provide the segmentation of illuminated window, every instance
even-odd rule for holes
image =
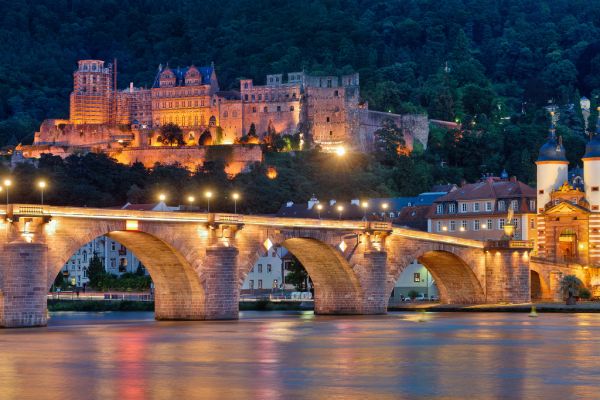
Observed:
[[[271,264],[267,264],[267,272],[270,273],[272,272],[272,266]]]
[[[258,289],[262,289],[263,287],[262,282],[263,284],[262,279],[259,279],[258,282]]]
[[[503,229],[504,229],[505,224],[505,220],[504,218],[500,218],[498,221],[498,229],[502,230]]]
[[[421,282],[421,280],[420,273],[414,273],[413,276],[413,281],[416,283]]]
[[[463,231],[467,230],[467,222],[466,220],[462,220],[461,223],[461,230]]]

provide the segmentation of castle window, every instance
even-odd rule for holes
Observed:
[[[227,118],[228,117],[228,113],[226,110],[223,114],[223,118]]]
[[[600,208],[596,205],[592,206],[592,208],[593,211],[598,211],[599,209]]]
[[[466,203],[461,203],[460,208],[462,213],[466,213],[468,210],[468,204]]]
[[[594,192],[598,192],[600,190],[598,186],[594,186],[590,189]]]
[[[498,221],[498,229],[500,230],[504,229],[505,224],[505,220],[504,218],[500,218]]]
[[[290,111],[294,111],[294,106],[290,106]]]
[[[501,211],[505,211],[506,207],[506,205],[504,201],[502,200],[498,202],[498,210]]]
[[[277,111],[280,112],[281,110],[281,106],[277,106]]]
[[[265,106],[263,109],[263,112],[267,113],[268,111],[268,107]]]
[[[488,219],[487,221],[487,225],[486,226],[488,230],[492,230],[493,228],[493,223],[492,219]]]
[[[329,131],[329,135],[332,136],[333,136],[333,131]]]
[[[261,101],[262,99],[262,94],[258,94],[258,100]]]
[[[441,232],[442,230],[441,225],[441,221],[437,221],[436,224],[436,230],[437,232]]]
[[[244,88],[247,89],[248,89],[248,83],[244,83]]]
[[[328,79],[327,83],[327,87],[330,88],[332,87],[332,80],[330,79]]]
[[[337,97],[339,96],[339,93],[337,89],[335,92],[334,90],[334,96]]]
[[[292,93],[292,98],[296,98],[296,93],[294,93],[296,92]]]
[[[518,209],[518,200],[512,200],[511,203],[511,208],[513,211],[517,211]]]
[[[251,100],[254,101],[255,100],[255,96],[253,93],[251,96]]]
[[[330,117],[326,117],[326,122],[329,123],[330,121]]]
[[[473,204],[473,211],[475,212],[479,212],[480,210],[480,203],[477,202]]]
[[[252,107],[252,112],[255,113],[256,113],[257,109],[256,107]]]
[[[246,93],[244,96],[244,100],[247,101],[248,101],[248,96]]]
[[[540,194],[544,194],[544,190],[542,189],[541,191],[540,189],[538,193]]]

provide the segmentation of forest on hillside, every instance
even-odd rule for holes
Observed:
[[[548,114],[544,107],[552,103],[562,107],[558,131],[562,135],[572,163],[577,163],[586,141],[578,100],[583,94],[591,99],[593,109],[600,101],[600,8],[596,2],[577,0],[511,0],[489,1],[467,0],[310,0],[303,2],[268,0],[191,1],[131,0],[11,0],[0,4],[0,146],[29,141],[43,118],[68,116],[68,95],[72,86],[72,73],[79,58],[118,59],[120,88],[132,81],[141,86],[152,84],[159,63],[175,66],[215,64],[222,89],[236,88],[242,76],[262,82],[266,73],[304,70],[312,74],[360,72],[362,97],[369,102],[370,108],[394,112],[427,112],[430,118],[461,121],[463,130],[453,132],[432,128],[429,148],[400,161],[402,169],[414,170],[417,175],[429,176],[426,183],[477,179],[483,173],[498,173],[503,169],[530,183],[535,179],[533,160],[547,133]],[[595,127],[595,112],[590,120]],[[421,187],[406,188],[415,192]]]

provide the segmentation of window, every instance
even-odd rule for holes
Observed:
[[[461,225],[460,230],[462,231],[466,231],[468,226],[466,220],[462,220],[461,223]]]
[[[492,211],[493,208],[492,203],[491,201],[487,201],[485,206],[485,210],[488,211]]]
[[[473,230],[475,231],[479,231],[480,229],[480,221],[478,220],[474,220],[473,223]]]
[[[114,251],[116,250],[115,242],[112,242],[111,245],[111,250]]]
[[[420,273],[414,273],[413,276],[413,281],[416,283],[421,282],[421,280]]]
[[[251,100],[254,101],[255,100],[255,96],[253,93],[251,96]]]
[[[334,96],[337,97],[339,96],[339,91],[337,90],[334,91]]]
[[[443,204],[438,204],[436,207],[436,213],[439,214],[443,214]]]
[[[259,279],[258,282],[258,289],[262,289],[263,287],[262,283],[262,279]]]
[[[473,204],[473,211],[475,212],[479,212],[480,210],[480,203],[477,202]]]
[[[504,218],[500,218],[498,221],[498,229],[502,230],[503,229],[504,229],[505,224],[505,220]]]
[[[262,264],[258,264],[258,273],[262,273]]]
[[[228,113],[226,110],[223,114],[223,118],[227,118],[228,117]]]
[[[461,202],[460,207],[462,213],[466,213],[468,210],[468,204],[466,203],[462,203]]]
[[[512,224],[516,230],[517,228],[518,230],[518,220],[517,218],[513,218],[512,220]]]
[[[258,100],[261,101],[262,99],[262,94],[259,94],[258,96]]]
[[[544,194],[544,190],[542,189],[541,191],[540,189],[538,193],[540,194]]]
[[[456,230],[456,221],[452,220],[451,222],[450,220],[450,225],[448,226],[450,226],[449,230],[453,232],[454,231]]]
[[[502,200],[498,202],[498,210],[501,211],[505,211],[506,209],[505,201]]]
[[[450,205],[449,203],[449,213],[456,213],[456,205],[455,203],[451,203]]]
[[[442,230],[442,226],[441,221],[437,221],[436,224],[436,230],[437,232],[441,232]]]
[[[263,109],[263,112],[266,113],[268,112],[268,107],[265,106]]]
[[[280,112],[281,110],[281,106],[277,106],[277,112]]]
[[[534,218],[530,218],[530,228],[533,229],[535,228],[535,220]]]
[[[535,201],[536,200],[530,200],[529,203],[529,210],[531,211],[535,211],[536,206]]]
[[[271,264],[267,264],[267,272],[270,273],[272,272],[272,266]]]
[[[594,186],[590,189],[594,192],[596,192],[600,190],[598,186]]]
[[[252,112],[255,113],[257,112],[257,108],[256,107],[252,107]]]
[[[518,211],[519,205],[519,204],[518,200],[512,200],[511,203],[511,209],[514,211]]]
[[[250,289],[254,289],[254,280],[250,280],[249,283],[249,287]]]
[[[294,111],[294,106],[290,106],[290,111]]]
[[[272,287],[275,289],[278,288],[278,280],[276,279],[274,279],[272,283]]]
[[[493,228],[493,223],[492,219],[488,219],[486,224],[487,230],[492,230]]]
[[[248,101],[248,96],[246,93],[244,96],[244,100],[247,101]]]

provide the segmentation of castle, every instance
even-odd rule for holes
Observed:
[[[124,164],[139,161],[150,168],[156,162],[168,163],[177,162],[187,167],[194,168],[208,160],[226,155],[228,173],[238,173],[251,163],[262,160],[261,148],[251,143],[259,143],[268,133],[280,135],[299,133],[305,138],[309,137],[326,151],[333,151],[342,146],[361,151],[370,151],[373,147],[374,133],[386,120],[390,120],[403,130],[407,147],[411,150],[415,141],[426,147],[428,136],[428,123],[426,115],[400,115],[369,110],[368,104],[360,100],[358,73],[342,76],[311,76],[301,72],[288,73],[285,81],[283,74],[266,75],[266,85],[255,85],[252,79],[241,79],[239,91],[224,91],[220,89],[214,65],[202,67],[191,66],[184,68],[159,67],[154,83],[151,88],[135,87],[132,82],[125,90],[117,90],[116,62],[107,65],[102,60],[81,60],[73,75],[74,85],[70,98],[70,116],[68,120],[60,119],[45,120],[37,132],[32,146],[20,146],[18,155],[26,158],[37,157],[44,152],[65,156],[76,152],[95,151],[105,152]],[[160,134],[160,127],[168,124],[176,124],[184,131],[184,143],[173,148]],[[252,140],[242,141],[252,130],[257,135]],[[211,149],[209,145],[216,145],[222,149]]]

